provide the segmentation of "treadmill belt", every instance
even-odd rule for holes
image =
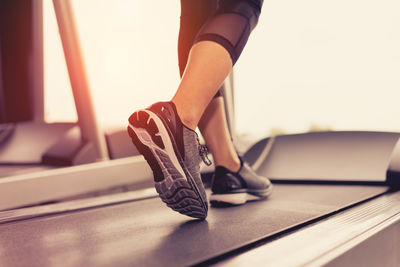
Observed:
[[[198,221],[171,211],[157,198],[64,214],[50,216],[22,221],[0,224],[0,266],[47,266],[70,265],[85,266],[89,265],[138,266],[177,266],[197,264],[308,221],[326,215],[375,196],[387,191],[387,187],[346,185],[275,185],[275,189],[269,200],[249,203],[243,206],[224,208],[210,208],[209,215],[206,221]]]

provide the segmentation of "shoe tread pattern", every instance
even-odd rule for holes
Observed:
[[[200,219],[204,219],[207,215],[207,210],[197,191],[197,188],[184,177],[180,173],[173,165],[167,153],[163,150],[165,147],[161,137],[158,135],[159,131],[157,125],[146,111],[143,110],[133,113],[129,119],[130,125],[134,128],[128,127],[128,132],[134,144],[138,150],[144,157],[150,166],[153,172],[156,190],[164,203],[173,210],[185,215]],[[135,130],[144,128],[151,137],[152,142],[158,146],[160,150],[152,150],[140,140]],[[158,158],[163,164],[159,164]],[[184,172],[188,175],[186,171]]]

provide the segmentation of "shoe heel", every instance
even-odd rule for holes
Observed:
[[[141,110],[132,114],[129,120],[128,132],[134,144],[138,150],[144,157],[149,164],[154,174],[155,187],[161,199],[167,206],[176,211],[183,214],[200,219],[205,219],[207,215],[207,205],[201,199],[195,188],[197,185],[193,185],[187,180],[186,175],[179,165],[180,171],[176,170],[176,165],[171,162],[178,162],[177,158],[171,159],[172,144],[169,143],[169,139],[164,139],[164,143],[162,137],[167,135],[165,129],[161,129],[161,134],[159,127],[164,127],[161,125],[157,126],[156,122],[157,118],[152,115],[145,110]],[[162,123],[160,120],[158,123]]]
[[[146,124],[149,118],[149,114],[144,111],[140,111],[133,113],[129,119],[130,124],[127,128],[129,136],[130,136],[133,143],[137,149],[144,157],[146,161],[147,161],[153,172],[155,182],[160,182],[164,180],[164,175],[155,157],[148,146],[145,145],[138,136],[138,134],[142,134],[142,140],[151,136],[155,136],[155,134],[159,132],[153,120],[153,124]],[[161,137],[160,140],[156,139],[157,141],[162,143]]]

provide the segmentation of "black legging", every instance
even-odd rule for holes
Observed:
[[[246,43],[251,32],[257,24],[263,2],[263,0],[181,0],[181,15],[178,45],[179,69],[182,76],[186,66],[189,52],[193,44],[202,41],[207,40],[216,42],[224,47],[229,53],[231,57],[233,65],[236,63]],[[216,96],[220,95],[219,90]]]

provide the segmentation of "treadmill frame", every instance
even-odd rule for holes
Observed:
[[[400,239],[398,235],[400,231],[400,192],[397,191],[384,195],[315,223],[309,226],[248,251],[220,260],[215,260],[217,266],[263,266],[267,263],[272,266],[397,266],[400,262]]]
[[[84,141],[91,142],[97,149],[99,159],[106,161],[82,165],[7,177],[0,180],[0,210],[32,205],[48,201],[58,200],[73,196],[129,184],[142,184],[151,181],[151,172],[142,156],[135,156],[128,158],[108,161],[104,138],[98,127],[91,98],[83,59],[78,38],[73,11],[70,1],[53,0],[54,7],[60,31],[64,51],[79,119],[79,124]],[[222,93],[224,97],[228,124],[230,133],[235,144],[238,142],[235,127],[233,73],[231,73],[224,83],[224,89]],[[42,1],[35,1],[35,17],[39,19],[42,15]],[[35,59],[43,65],[41,46],[37,45],[35,50],[36,54]],[[38,79],[35,83],[36,88],[41,88],[43,80]],[[36,31],[41,32],[41,22],[35,26]],[[206,172],[213,171],[211,166],[202,170]],[[38,45],[42,34],[38,34],[36,41]],[[41,119],[42,113],[38,111],[37,120]],[[38,99],[35,103],[41,103]]]

